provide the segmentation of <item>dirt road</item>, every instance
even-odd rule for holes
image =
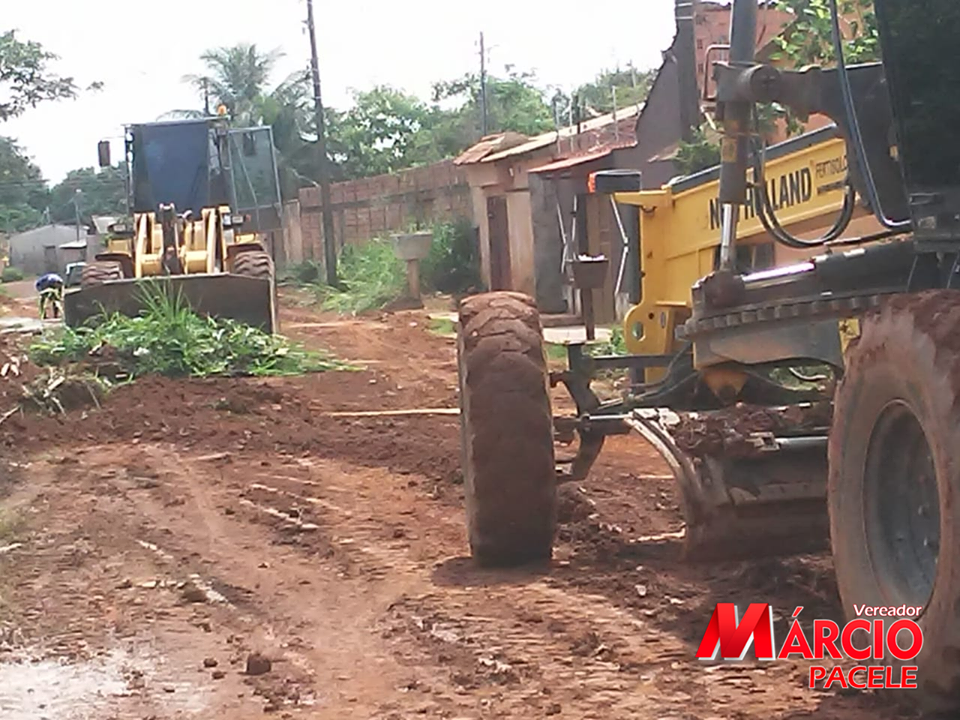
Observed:
[[[640,718],[646,720],[706,720],[713,718],[882,720],[901,716],[885,701],[866,694],[850,696],[804,690],[801,665],[706,667],[692,657],[716,601],[770,601],[787,613],[800,604],[811,615],[839,615],[828,558],[803,558],[705,569],[681,566],[672,539],[643,540],[681,526],[674,490],[661,460],[637,439],[615,438],[587,484],[564,490],[560,541],[553,567],[542,571],[482,572],[471,567],[464,535],[456,416],[342,418],[327,412],[457,406],[454,341],[431,332],[421,312],[346,321],[287,304],[283,314],[284,332],[365,368],[292,379],[192,381],[145,380],[116,390],[103,405],[60,417],[12,416],[0,426],[5,451],[0,466],[0,716],[7,720],[90,718],[260,718],[267,712],[286,718]]]

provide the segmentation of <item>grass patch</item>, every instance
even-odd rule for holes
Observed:
[[[312,288],[324,309],[342,314],[353,315],[381,309],[402,298],[407,292],[405,264],[396,258],[391,238],[378,238],[356,246],[345,246],[338,260],[338,276],[341,288],[327,286],[321,264],[309,261],[288,269],[282,282],[286,284]],[[473,226],[467,219],[451,222],[435,223],[429,228],[433,235],[430,254],[421,264],[420,273],[424,292],[438,292],[461,296],[481,290],[479,250]]]
[[[299,375],[303,373],[352,369],[324,353],[308,350],[285,339],[228,319],[205,318],[193,312],[181,295],[171,296],[158,289],[143,287],[144,310],[140,316],[132,318],[117,314],[101,318],[92,326],[58,329],[44,335],[28,349],[31,360],[41,366],[87,365],[108,375],[135,377],[150,374],[178,377]]]
[[[395,256],[391,242],[378,238],[359,246],[348,246],[343,249],[338,264],[338,275],[343,289],[337,289],[324,285],[317,285],[318,296],[324,309],[344,314],[353,315],[382,308],[403,295],[406,287],[405,269],[402,262]]]
[[[444,318],[430,318],[429,331],[444,337],[456,337],[456,324],[454,321]]]

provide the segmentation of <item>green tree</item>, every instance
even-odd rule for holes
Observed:
[[[593,80],[578,87],[575,92],[588,115],[601,115],[611,113],[614,109],[614,89],[616,94],[616,108],[633,106],[645,101],[649,93],[655,74],[653,70],[639,70],[631,63],[622,69],[602,70]]]
[[[506,77],[488,76],[486,80],[486,103],[489,133],[512,131],[528,135],[536,135],[554,128],[554,117],[552,107],[545,94],[536,84],[534,73],[516,71],[510,66],[506,67]],[[452,81],[443,81],[434,84],[432,98],[435,103],[453,100],[461,103],[455,115],[456,120],[446,128],[464,148],[482,135],[481,85],[479,75],[468,74]]]
[[[267,89],[277,62],[284,54],[276,49],[262,53],[254,43],[241,43],[234,46],[211,49],[201,54],[200,59],[206,66],[206,73],[183,76],[184,80],[192,85],[202,98],[212,103],[211,111],[215,111],[218,105],[224,105],[233,121],[239,125],[256,125],[262,121],[264,103],[269,93]]]
[[[438,123],[444,119],[444,113],[436,108],[431,108],[417,97],[388,86],[377,86],[370,90],[353,94],[353,105],[346,111],[333,114],[330,130],[332,158],[344,177],[361,177],[395,172],[399,170],[440,160],[442,156],[432,141],[432,132]]]
[[[689,142],[682,140],[679,144],[674,163],[678,171],[683,175],[692,175],[719,164],[721,159],[720,152],[720,147],[718,143],[709,139],[703,127],[694,131],[693,136]]]
[[[775,60],[786,60],[794,69],[813,64],[829,67],[836,64],[830,7],[827,0],[776,0],[777,9],[792,14],[795,18],[774,41],[776,49],[771,58]],[[844,57],[850,64],[879,60],[879,40],[877,23],[872,0],[841,0],[838,4],[841,15],[841,28],[845,36]]]
[[[53,187],[50,193],[50,216],[54,222],[73,222],[75,217],[74,201],[77,201],[81,217],[86,220],[95,215],[126,215],[126,197],[125,168],[119,163],[115,166],[98,170],[91,167],[78,169],[70,171],[62,182]]]
[[[831,12],[828,0],[776,0],[777,9],[793,15],[793,19],[773,41],[774,49],[769,60],[785,63],[789,69],[798,69],[811,65],[834,67],[837,61],[834,45]],[[872,0],[840,0],[838,6],[841,16],[841,31],[844,36],[844,59],[850,63],[878,61],[880,53],[878,28]],[[777,120],[784,120],[788,135],[797,135],[803,131],[803,125],[788,109],[778,104],[760,107],[761,118],[768,126]]]
[[[40,170],[25,154],[21,147],[12,138],[0,137],[0,230],[8,232],[18,232],[40,225],[49,202],[49,192]]]
[[[270,126],[273,131],[282,196],[287,197],[295,196],[299,186],[312,182],[305,175],[311,164],[309,147],[302,136],[309,119],[310,92],[307,73],[303,70],[293,73],[278,85],[270,87],[277,61],[284,56],[279,50],[261,51],[256,44],[242,43],[234,46],[210,49],[199,56],[206,67],[204,73],[187,75],[182,79],[195,89],[206,107],[202,109],[179,109],[166,113],[165,118],[202,118],[224,105],[232,124],[237,127]]]
[[[35,41],[22,41],[17,38],[15,29],[0,34],[0,123],[15,117],[45,101],[76,98],[78,90],[73,77],[62,77],[50,70],[49,64],[59,58]],[[90,88],[97,89],[101,85],[95,82]]]

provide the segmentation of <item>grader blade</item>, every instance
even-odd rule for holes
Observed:
[[[197,314],[218,318],[231,319],[260,329],[271,334],[278,331],[275,295],[272,280],[224,273],[134,279],[112,280],[99,285],[68,291],[64,294],[64,322],[71,327],[79,326],[96,317],[118,313],[134,318],[144,310],[149,298],[159,291],[170,297],[179,297]]]
[[[829,547],[829,526],[826,503],[828,406],[812,404],[785,408],[738,408],[700,413],[679,413],[662,409],[635,410],[626,420],[627,425],[650,442],[665,458],[680,486],[685,522],[684,558],[693,561],[738,560],[819,552]]]

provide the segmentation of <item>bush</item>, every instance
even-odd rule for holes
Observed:
[[[342,288],[338,290],[322,285],[319,290],[324,308],[341,313],[356,314],[381,308],[402,296],[406,289],[406,278],[404,264],[395,256],[392,244],[389,240],[376,239],[359,246],[347,246],[343,248],[338,263],[338,275]]]
[[[338,263],[338,274],[341,285],[340,290],[324,285],[322,274],[304,282],[315,286],[325,309],[347,314],[356,314],[382,308],[406,294],[406,274],[404,263],[395,256],[392,240],[385,238],[373,240],[358,246],[347,246],[342,250]],[[430,254],[421,264],[421,279],[423,290],[460,295],[481,290],[479,251],[473,227],[468,219],[454,222],[435,223],[432,227],[433,237]]]
[[[433,241],[429,257],[424,261],[421,270],[421,276],[426,289],[457,295],[476,292],[482,289],[479,249],[472,223],[464,218],[454,222],[437,223],[433,227]]]
[[[22,270],[16,267],[9,266],[0,271],[0,282],[5,283],[20,281],[24,279],[24,274]]]
[[[306,260],[304,262],[291,266],[284,271],[278,280],[279,284],[290,284],[298,286],[305,286],[316,285],[322,281],[323,273],[323,267],[321,263],[311,260]]]

